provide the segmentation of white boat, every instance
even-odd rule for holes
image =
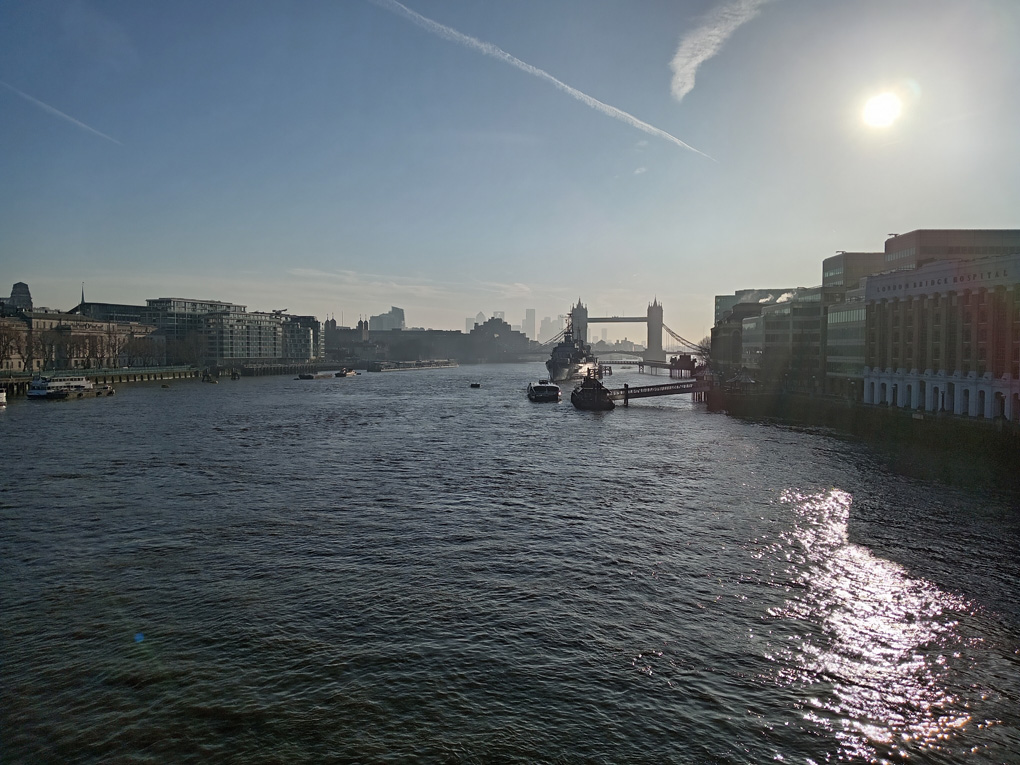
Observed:
[[[542,379],[535,383],[529,383],[527,394],[530,401],[537,402],[557,402],[561,400],[561,390],[559,386],[551,383],[547,379]]]
[[[27,398],[31,400],[53,400],[71,398],[80,398],[86,395],[91,395],[94,387],[84,376],[46,377],[38,376],[30,382]]]

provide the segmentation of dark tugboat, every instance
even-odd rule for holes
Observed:
[[[599,381],[593,372],[589,372],[578,386],[571,392],[571,401],[575,408],[582,410],[603,411],[615,409],[615,403],[611,397],[609,390]]]

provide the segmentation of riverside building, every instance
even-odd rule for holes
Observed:
[[[825,389],[826,394],[859,400],[865,363],[865,310],[863,292],[860,288],[861,278],[887,270],[885,252],[848,252],[842,251],[823,260],[822,269],[823,300],[826,308],[824,316],[825,340]]]
[[[811,391],[819,390],[823,380],[824,307],[822,302],[823,288],[816,287],[799,289],[782,295],[780,301],[760,306],[760,312],[745,316],[740,323],[740,357],[744,368],[770,381],[782,382],[784,388]],[[731,345],[737,342],[735,337],[730,340]]]
[[[865,288],[867,319],[866,364],[863,376],[863,399],[865,403],[976,417],[1003,417],[1016,423],[1020,419],[1020,252],[1016,254],[929,263],[908,271],[898,271],[867,277]]]

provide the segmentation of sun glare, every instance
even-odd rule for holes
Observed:
[[[889,127],[900,116],[902,109],[901,100],[895,94],[887,92],[870,98],[865,105],[863,112],[863,120],[868,127],[881,128]]]

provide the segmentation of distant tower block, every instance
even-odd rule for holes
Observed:
[[[657,303],[657,298],[648,306],[647,317],[647,343],[644,358],[649,361],[665,361],[666,357],[662,345],[663,310],[662,305]]]

